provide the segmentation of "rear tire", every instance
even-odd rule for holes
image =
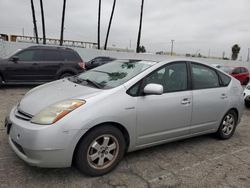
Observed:
[[[75,163],[78,169],[83,173],[90,176],[100,176],[105,174],[113,170],[118,164],[122,158],[125,152],[125,148],[126,144],[124,137],[121,131],[117,128],[111,125],[102,125],[99,127],[95,128],[85,135],[78,145],[75,155]]]
[[[61,79],[73,76],[75,74],[70,73],[66,73],[68,72],[61,74],[59,78],[60,79]]]
[[[250,101],[245,101],[245,106],[248,108],[250,108]]]
[[[0,74],[0,87],[1,87],[3,83],[3,80]]]
[[[243,85],[247,85],[249,81],[249,78],[248,78],[244,81]]]
[[[217,132],[216,133],[217,137],[224,140],[224,139],[228,139],[232,137],[235,131],[237,124],[237,115],[235,111],[233,110],[231,110],[227,112],[225,116],[224,116],[219,128]]]

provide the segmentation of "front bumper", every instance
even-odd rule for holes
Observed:
[[[29,121],[19,119],[15,116],[15,112],[16,108],[13,108],[8,118],[6,118],[6,124],[9,131],[9,143],[14,152],[23,160],[29,164],[33,166],[43,167],[50,168],[56,168],[67,167],[71,166],[74,150],[79,139],[79,135],[83,134],[84,130],[73,130],[67,131],[61,128],[61,125],[55,124],[48,126],[38,125],[34,124]]]

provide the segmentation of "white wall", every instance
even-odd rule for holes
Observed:
[[[77,51],[85,62],[86,62],[98,56],[108,56],[118,58],[134,58],[138,59],[139,58],[143,58],[155,60],[161,60],[169,58],[170,56],[163,55],[147,54],[140,54],[128,52],[124,52],[108,51],[94,49],[86,48],[72,47],[73,49]],[[0,41],[0,57],[3,57],[12,53],[19,49],[26,48],[26,47],[36,45],[31,43],[18,42],[14,42]],[[218,64],[225,65],[240,66],[244,66],[248,68],[250,71],[250,62],[235,61],[225,60],[208,59],[204,58],[189,58],[191,59],[203,62],[209,64]],[[178,56],[179,59],[183,58]]]

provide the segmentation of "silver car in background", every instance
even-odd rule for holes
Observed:
[[[9,144],[18,156],[31,165],[41,167],[69,167],[74,162],[80,171],[91,176],[98,176],[110,172],[119,162],[125,153],[172,141],[205,134],[214,133],[221,139],[228,139],[234,134],[235,129],[241,118],[244,104],[243,91],[239,81],[217,69],[204,64],[187,59],[168,59],[163,61],[129,60],[118,60],[73,77],[67,78],[36,87],[27,93],[22,99],[11,111],[5,122],[9,136]]]

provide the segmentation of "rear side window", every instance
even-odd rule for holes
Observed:
[[[55,50],[43,50],[44,60],[45,61],[63,61],[63,59],[59,51]]]
[[[62,54],[65,62],[66,61],[79,61],[80,63],[81,60],[78,55],[77,56],[74,52],[68,51],[63,51],[61,52]]]
[[[231,78],[223,73],[219,71],[218,72],[218,73],[221,79],[223,87],[224,86],[228,86],[231,80]]]
[[[241,68],[237,68],[233,70],[232,74],[240,74],[241,72]]]
[[[202,65],[200,65],[192,63],[191,70],[192,68],[192,73],[193,89],[202,89],[211,88],[215,88],[220,86],[219,79],[217,74],[216,71],[206,66]]]

